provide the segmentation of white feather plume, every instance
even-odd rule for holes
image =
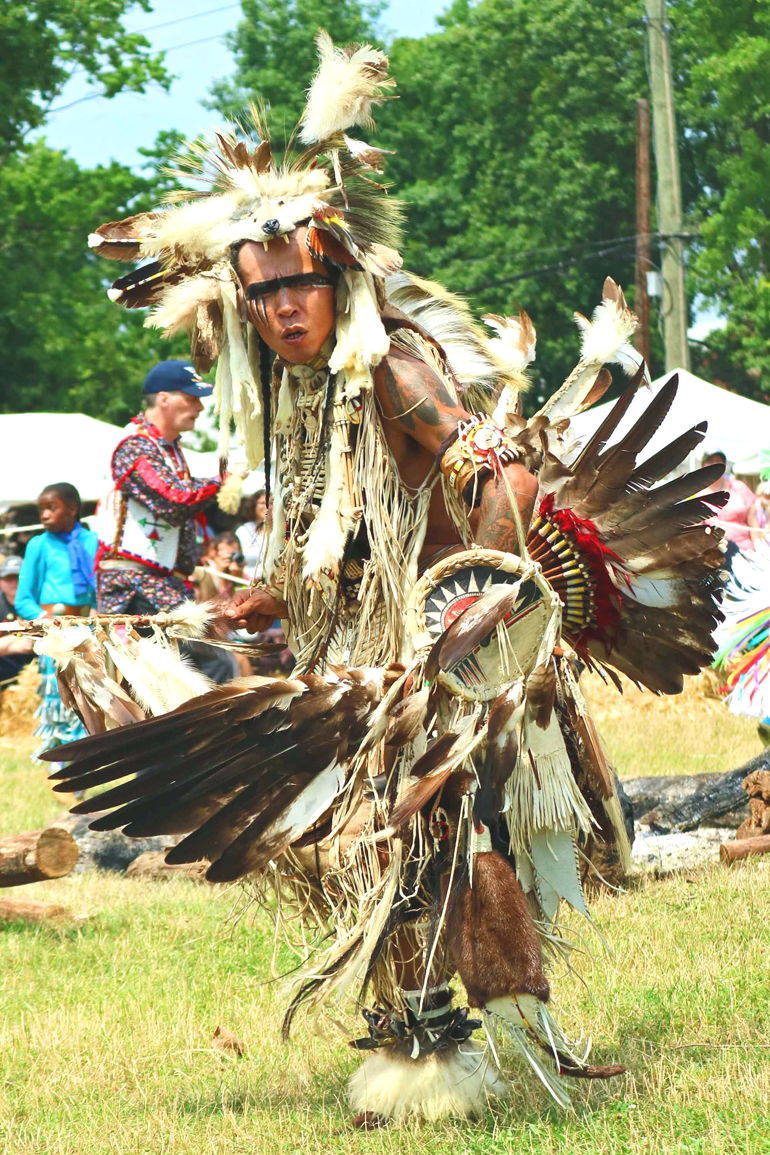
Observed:
[[[65,669],[74,658],[76,650],[85,643],[90,642],[91,632],[87,625],[78,623],[64,627],[56,626],[48,627],[48,623],[43,623],[44,635],[34,642],[33,649],[36,654],[50,657],[59,669]]]
[[[209,601],[199,603],[189,599],[181,603],[165,614],[165,623],[171,627],[170,632],[172,636],[190,639],[199,639],[204,637],[210,624],[217,615],[213,602]]]
[[[383,53],[369,45],[336,48],[328,33],[321,29],[316,38],[319,57],[319,68],[309,88],[306,107],[302,117],[301,141],[308,145],[323,141],[356,125],[366,128],[372,128],[371,106],[388,98],[387,89],[395,87],[395,81],[387,76],[388,58]]]
[[[609,276],[605,281],[603,289],[603,299],[593,312],[591,320],[576,311],[574,318],[581,333],[581,363],[601,366],[605,364],[619,363],[628,374],[632,375],[642,362],[641,355],[627,342],[638,326],[636,315],[628,307],[621,288]]]
[[[166,289],[157,305],[150,310],[144,322],[144,327],[162,329],[164,337],[171,337],[181,332],[190,332],[196,323],[200,306],[216,301],[221,301],[221,283],[218,275],[212,272],[188,278]]]
[[[474,319],[466,302],[437,283],[420,278],[411,273],[401,272],[387,278],[386,291],[388,300],[429,334],[444,351],[451,370],[463,390],[473,387],[490,394],[496,392],[500,383],[501,367],[496,358],[492,358],[486,334]]]
[[[536,330],[531,320],[525,312],[521,311],[518,317],[506,317],[493,314],[486,314],[481,317],[487,325],[498,333],[497,337],[489,339],[488,346],[493,353],[510,372],[521,374],[535,358],[536,342]]]

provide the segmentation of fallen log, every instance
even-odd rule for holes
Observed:
[[[77,843],[80,853],[78,872],[95,867],[101,870],[120,873],[126,872],[129,864],[145,851],[165,851],[177,842],[181,836],[162,836],[143,838],[131,838],[118,831],[95,831],[90,829],[90,824],[99,814],[81,815],[66,813],[58,818],[53,825],[67,831]]]
[[[77,862],[79,855],[78,845],[68,831],[54,826],[43,830],[11,835],[0,835],[0,889],[62,877],[70,873]]]
[[[62,923],[74,921],[74,916],[68,908],[62,906],[31,901],[10,900],[2,899],[0,903],[0,922],[20,921],[42,923]]]
[[[736,769],[720,775],[709,775],[706,780],[702,776],[693,790],[670,802],[663,801],[638,819],[657,832],[666,833],[673,831],[687,832],[702,826],[713,826],[727,815],[735,815],[735,827],[749,814],[746,793],[743,788],[743,781],[749,773],[770,770],[770,750],[765,750],[753,760]],[[629,789],[630,783],[626,781],[625,786],[633,798],[633,794]]]
[[[770,853],[770,835],[764,835],[759,837],[749,838],[723,843],[720,847],[720,858],[723,864],[729,865],[736,861],[752,856]]]
[[[770,771],[766,770],[755,770],[748,774],[743,784],[743,789],[750,799],[760,800],[767,804],[770,804]]]

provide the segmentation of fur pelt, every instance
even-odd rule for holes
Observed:
[[[491,1097],[502,1099],[508,1096],[508,1087],[487,1052],[469,1041],[463,1045],[413,1060],[386,1047],[372,1053],[352,1075],[348,1085],[349,1101],[354,1111],[371,1113],[389,1120],[421,1119],[431,1121],[454,1115],[475,1117],[483,1113]]]
[[[474,855],[472,881],[466,876],[455,888],[448,907],[446,930],[448,953],[466,988],[471,1007],[483,1007],[491,999],[505,995],[529,993],[546,1002],[549,996],[549,986],[544,974],[540,940],[523,891],[510,864],[499,852],[490,851]]]

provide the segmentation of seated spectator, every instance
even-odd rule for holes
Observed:
[[[219,534],[208,543],[199,563],[193,571],[192,578],[196,591],[196,600],[200,601],[219,600],[228,601],[235,587],[235,583],[228,581],[226,576],[243,577],[243,556],[240,551],[240,545],[235,535],[229,531]],[[240,676],[249,676],[252,672],[252,667],[246,655],[233,652],[226,653],[222,650],[221,656],[228,659],[233,665],[231,677]],[[232,639],[238,641],[238,634],[231,634]],[[217,576],[212,570],[218,570],[222,576]]]
[[[234,533],[228,531],[217,535],[207,546],[191,578],[196,586],[196,597],[198,601],[218,599],[229,600],[235,588],[243,583],[226,580],[228,575],[238,578],[244,578],[243,557],[238,539]],[[221,577],[211,571],[217,570]]]
[[[32,639],[13,635],[5,637],[0,634],[0,684],[14,680],[22,668],[33,659]],[[19,619],[15,609],[15,602],[22,562],[20,557],[11,554],[0,565],[0,622],[11,622]]]
[[[756,501],[748,517],[748,523],[753,546],[755,549],[763,544],[770,542],[770,481],[762,480],[757,490]]]
[[[266,521],[267,507],[265,490],[259,490],[253,497],[244,499],[241,507],[246,507],[247,515],[251,517],[235,530],[244,560],[243,564],[245,577],[259,579],[263,578],[264,561],[267,543]]]
[[[725,557],[729,568],[737,552],[749,551],[753,548],[748,518],[755,504],[756,496],[747,485],[736,478],[728,471],[726,455],[719,450],[703,457],[702,466],[720,463],[724,470],[723,476],[706,489],[704,493],[722,491],[726,490],[729,494],[728,502],[718,512],[712,521],[724,528],[727,550]]]

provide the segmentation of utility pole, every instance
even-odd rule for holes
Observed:
[[[682,238],[682,203],[668,28],[665,0],[645,0],[647,26],[654,148],[657,174],[657,208],[658,232],[662,235],[663,317],[666,371],[678,368],[689,369],[689,351],[687,339],[687,309],[684,274],[684,244]]]
[[[636,144],[636,286],[634,309],[639,321],[639,327],[635,335],[635,346],[650,369],[651,348],[649,320],[649,299],[647,283],[647,273],[651,269],[650,248],[650,213],[651,191],[650,168],[650,112],[648,99],[637,99]]]

